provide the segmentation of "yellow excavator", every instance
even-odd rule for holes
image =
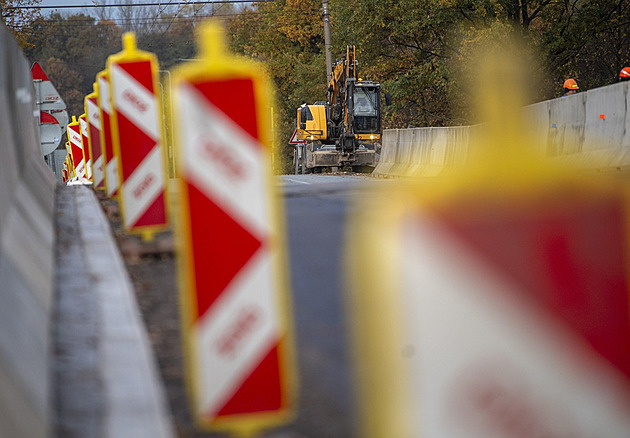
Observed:
[[[371,171],[377,163],[380,152],[381,134],[381,92],[379,83],[358,79],[358,65],[354,46],[347,46],[345,56],[334,65],[328,87],[327,102],[316,102],[311,105],[303,104],[297,111],[297,138],[306,142],[305,155],[302,159],[303,167],[311,171],[317,171],[327,167],[343,167],[350,166],[357,171]]]

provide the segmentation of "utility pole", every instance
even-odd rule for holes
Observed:
[[[331,82],[332,76],[332,54],[331,39],[330,22],[328,6],[329,0],[322,0],[323,9],[322,11],[324,26],[325,52],[326,67],[327,77],[327,83]]]

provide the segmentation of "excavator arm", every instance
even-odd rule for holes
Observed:
[[[338,102],[340,93],[346,86],[346,82],[348,78],[356,78],[357,76],[358,65],[355,54],[355,46],[347,46],[346,50],[346,54],[344,58],[338,61],[335,65],[332,73],[332,77],[328,85],[328,101],[331,106]]]

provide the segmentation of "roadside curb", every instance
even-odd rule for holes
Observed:
[[[74,355],[65,350],[66,357],[79,363],[74,365],[64,360],[64,366],[79,368],[86,355],[93,358],[92,367],[96,367],[91,385],[99,390],[98,400],[92,405],[94,422],[81,424],[81,417],[89,407],[80,402],[86,397],[83,391],[72,392],[72,388],[62,389],[66,408],[59,413],[58,423],[78,427],[94,427],[95,421],[102,437],[131,438],[175,437],[175,433],[167,403],[164,386],[159,374],[156,360],[136,300],[134,291],[108,222],[92,190],[82,186],[58,187],[56,205],[57,221],[65,224],[57,230],[73,233],[72,239],[65,235],[58,235],[59,243],[74,241],[75,248],[60,245],[63,251],[71,251],[72,261],[62,256],[57,258],[57,300],[63,300],[66,293],[71,293],[77,281],[90,285],[82,294],[90,294],[92,314],[79,306],[67,305],[64,311],[57,315],[56,327],[60,327],[65,321],[83,321],[88,327],[95,322],[94,336],[85,338],[83,345],[62,339],[64,331],[58,331],[56,345],[63,344],[65,348],[75,348]],[[77,280],[77,270],[64,266],[73,261],[83,267],[82,280]],[[88,436],[77,430],[77,436]],[[81,389],[80,383],[74,389]]]

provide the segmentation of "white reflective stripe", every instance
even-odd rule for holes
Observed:
[[[255,368],[280,338],[272,275],[272,259],[268,250],[262,249],[253,256],[208,311],[197,322],[194,333],[194,338],[199,356],[200,387],[197,392],[199,415],[213,417],[235,393],[244,380]],[[212,275],[209,270],[201,275]]]
[[[79,125],[81,130],[82,138],[82,142],[83,148],[89,151],[87,144],[83,145],[83,138],[88,139],[88,122],[80,117],[79,121]],[[92,178],[92,167],[91,156],[85,164],[85,172],[88,179]]]
[[[77,175],[77,176],[84,177],[85,177],[85,164],[83,159],[81,159],[78,164],[75,168]]]
[[[185,177],[228,214],[255,236],[261,238],[270,232],[270,216],[268,195],[265,189],[267,182],[265,173],[268,157],[265,148],[223,113],[210,104],[199,92],[189,85],[183,84],[179,90],[179,104],[180,130]]]
[[[93,176],[92,166],[92,162],[90,158],[85,164],[85,168],[86,176],[90,180]]]
[[[149,90],[121,68],[119,65],[113,64],[111,71],[111,77],[115,109],[126,117],[136,126],[151,138],[157,141],[159,137],[159,132],[157,106],[156,98]]]
[[[98,98],[99,104],[102,110],[108,114],[112,115],[112,110],[110,98],[109,81],[102,77],[99,80],[99,91]]]
[[[128,178],[124,181],[122,195],[124,204],[124,219],[126,227],[133,227],[141,216],[146,212],[163,190],[164,186],[163,176],[162,151],[158,144],[149,153]]]
[[[93,172],[94,186],[100,186],[100,184],[102,184],[104,178],[103,169],[103,158],[101,154],[95,161],[93,167]]]
[[[402,300],[400,309],[403,316],[401,350],[414,349],[401,360],[409,399],[403,402],[408,414],[409,430],[416,431],[415,437],[452,438],[485,438],[506,430],[507,425],[520,436],[587,437],[593,436],[609,438],[630,436],[630,417],[627,413],[628,385],[624,378],[568,328],[525,299],[515,283],[458,242],[430,218],[417,216],[400,230]]]
[[[102,126],[100,118],[100,114],[98,106],[92,100],[88,99],[87,102],[87,112],[86,114],[88,122],[93,126],[100,131]]]
[[[118,161],[116,157],[112,157],[106,165],[105,168],[107,178],[106,183],[107,181],[107,195],[112,197],[117,190],[119,185],[118,176],[117,163]]]
[[[79,120],[80,131],[81,129],[81,134],[85,136],[86,137],[88,137],[88,126],[87,121],[81,118]]]
[[[80,148],[83,149],[82,144],[82,139],[80,133],[77,132],[72,129],[69,130],[70,136],[70,142],[75,145],[75,146]]]

